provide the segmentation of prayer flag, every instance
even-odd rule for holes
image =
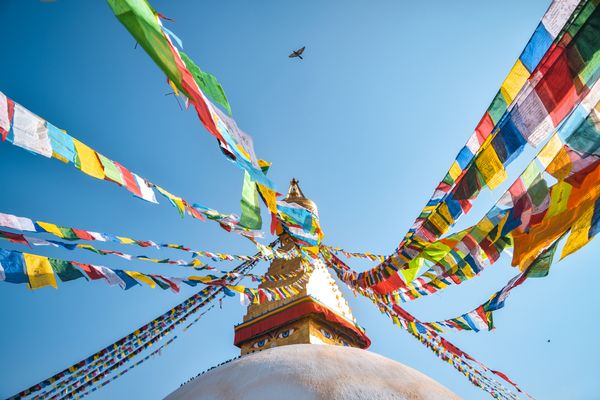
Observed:
[[[52,258],[49,258],[49,261],[53,270],[59,277],[62,282],[66,282],[84,277],[81,271],[74,266],[71,262]]]
[[[121,284],[122,289],[127,290],[137,285],[140,285],[138,281],[134,279],[124,271],[115,269],[116,270],[112,270],[122,279],[123,284]]]
[[[75,164],[78,169],[87,174],[98,179],[104,179],[105,177],[104,170],[99,160],[96,152],[92,149],[83,143],[73,138],[74,146],[76,150]]]
[[[52,157],[52,149],[48,135],[48,129],[45,121],[18,104],[15,104],[15,110],[13,128],[14,137],[13,144],[38,154],[48,157]]]
[[[47,286],[57,287],[56,279],[51,265],[47,257],[37,255],[33,254],[23,253],[26,268],[26,272],[29,279],[29,286],[31,289],[35,289]]]
[[[104,170],[105,175],[105,179],[112,181],[124,187],[125,183],[121,171],[114,162],[101,154],[97,153],[97,155],[101,163]]]
[[[154,192],[150,186],[148,184],[145,179],[141,177],[134,173],[133,172],[133,176],[134,176],[139,188],[140,188],[141,195],[140,197],[145,200],[154,203],[158,203]]]
[[[75,163],[75,155],[76,155],[72,136],[68,135],[50,123],[46,122],[51,145],[53,153],[52,156],[66,163]]]
[[[152,288],[155,288],[156,284],[154,280],[153,280],[149,277],[139,272],[135,271],[123,271],[132,278],[138,281],[144,282],[145,283]]]
[[[260,211],[260,205],[258,197],[258,191],[256,183],[251,178],[250,174],[244,170],[244,179],[242,192],[241,207],[242,213],[240,219],[240,225],[251,230],[259,230],[262,226],[262,221]]]
[[[28,278],[25,272],[25,264],[23,254],[19,252],[0,249],[0,268],[2,271],[1,275],[4,281],[12,283],[28,283]]]

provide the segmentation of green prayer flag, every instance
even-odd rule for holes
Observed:
[[[499,90],[488,109],[488,113],[489,113],[494,124],[497,124],[500,119],[504,113],[507,109],[507,105],[505,100],[500,91]]]
[[[161,280],[156,278],[152,276],[149,277],[163,290],[166,290],[170,288],[170,286],[166,283]]]
[[[107,158],[98,152],[97,155],[104,169],[105,177],[117,183],[122,186],[124,186],[125,182],[122,176],[122,174],[118,167],[114,163],[113,161]]]
[[[61,232],[63,236],[62,237],[67,240],[79,240],[79,238],[74,232],[71,228],[67,227],[58,227],[58,228]]]
[[[399,269],[404,278],[405,282],[409,283],[415,280],[419,271],[424,264],[425,259],[421,257],[416,257],[409,262],[409,269]]]
[[[462,329],[467,330],[472,330],[472,328],[465,322],[463,322],[464,320],[462,316],[457,318],[455,318],[451,320],[462,328]]]
[[[178,69],[168,41],[164,35],[158,21],[156,13],[151,7],[146,0],[107,0],[109,5],[118,19],[127,29],[141,46],[174,84],[181,89],[182,76]]]
[[[538,278],[547,276],[555,254],[560,238],[559,238],[549,247],[540,254],[532,263],[527,270],[526,274],[527,278]]]
[[[49,258],[49,262],[53,270],[59,277],[62,282],[66,282],[84,277],[81,271],[74,266],[71,262],[57,259]]]
[[[242,193],[241,206],[242,213],[239,224],[249,229],[256,230],[261,229],[262,224],[262,220],[260,212],[260,206],[257,187],[255,182],[251,178],[248,172],[245,170]]]
[[[232,114],[230,104],[229,104],[223,88],[220,84],[215,76],[209,73],[202,71],[197,64],[194,63],[184,52],[180,51],[181,57],[185,63],[187,68],[191,73],[194,79],[204,94],[211,98],[211,99],[225,108],[230,116]]]
[[[600,132],[597,131],[595,118],[593,118],[591,114],[578,128],[575,132],[574,132],[566,139],[566,143],[573,149],[587,156],[590,155],[600,155]]]

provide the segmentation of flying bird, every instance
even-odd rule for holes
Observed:
[[[305,49],[305,46],[303,46],[303,47],[299,49],[292,52],[288,57],[290,58],[294,58],[299,57],[297,58],[303,59],[302,55]]]

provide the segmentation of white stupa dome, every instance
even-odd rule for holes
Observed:
[[[333,400],[352,400],[356,399],[381,400],[454,400],[460,398],[443,386],[421,373],[409,367],[374,353],[351,347],[327,345],[300,344],[276,347],[248,355],[209,371],[192,380],[168,396],[166,400],[279,400],[283,399],[306,400],[328,399]]]

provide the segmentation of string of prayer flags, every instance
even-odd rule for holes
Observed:
[[[225,287],[206,287],[153,320],[90,356],[74,364],[60,372],[32,386],[9,398],[9,400],[15,400],[38,392],[50,387],[52,393],[71,384],[75,380],[71,378],[75,375],[80,383],[88,382],[96,367],[102,367],[102,361],[108,357],[112,360],[132,360],[131,353],[118,357],[119,352],[131,342],[135,348],[140,335],[146,335],[143,340],[161,332],[160,327],[184,323],[188,317],[210,302],[219,294],[224,291]],[[257,264],[257,260],[246,261],[234,268],[233,272],[247,273]],[[233,279],[225,277],[224,279],[233,281]],[[271,246],[275,245],[274,241]]]
[[[468,379],[471,383],[492,395],[493,397],[503,399],[516,399],[515,394],[493,379],[493,374],[500,377],[515,388],[518,392],[529,396],[502,372],[492,370],[463,351],[438,334],[438,329],[434,329],[433,324],[422,323],[408,312],[397,305],[391,307],[379,300],[378,295],[369,290],[358,287],[349,286],[350,289],[368,298],[377,306],[379,310],[390,318],[394,324],[407,331],[433,352],[437,357],[450,364]],[[344,270],[351,270],[348,266],[326,249],[322,248],[321,254],[329,267],[342,279]]]
[[[94,376],[85,378],[75,382],[70,385],[60,393],[59,392],[49,399],[61,399],[59,400],[79,398],[79,393],[83,391],[92,384],[101,380],[108,376],[111,372],[116,370],[127,363],[132,359],[150,347],[155,343],[161,340],[173,330],[177,326],[173,323],[170,327],[155,335],[152,338],[136,348],[133,351],[127,352],[127,356],[111,364],[109,367],[102,370],[94,370]]]
[[[469,212],[471,202],[484,186],[492,189],[506,178],[504,168],[515,159],[527,143],[536,147],[549,135],[582,100],[598,78],[600,63],[597,56],[600,45],[599,13],[596,2],[554,1],[496,96],[465,147],[461,150],[455,162],[401,243],[398,251],[402,256],[398,262],[409,257],[411,252],[406,248],[415,238],[433,242],[449,229],[463,213]]]
[[[490,331],[494,328],[492,312],[490,311],[486,311],[484,305],[478,307],[474,310],[468,313],[466,313],[458,317],[434,323],[440,326],[462,330],[471,330],[477,332],[484,330]]]
[[[51,398],[55,398],[79,389],[82,383],[89,381],[89,378],[97,376],[99,372],[108,370],[117,365],[120,360],[126,360],[135,355],[134,351],[142,347],[144,343],[148,342],[155,343],[187,319],[191,314],[196,312],[208,304],[215,297],[212,295],[208,296],[204,293],[202,301],[199,304],[175,310],[166,318],[156,325],[151,329],[146,329],[142,332],[138,331],[136,335],[124,341],[120,341],[110,346],[106,351],[99,354],[97,353],[92,361],[79,369],[69,368],[70,373],[60,377],[50,385],[44,387],[44,391],[31,399]],[[213,305],[199,315],[199,318],[215,306]]]
[[[438,242],[441,252],[427,253],[435,243],[424,247],[419,254],[435,263],[424,275],[429,281],[420,278],[408,283],[399,282],[389,297],[390,301],[407,301],[436,292],[450,285],[458,284],[477,275],[485,266],[486,259],[492,264],[506,247],[514,247],[513,265],[519,265],[524,272],[552,242],[572,230],[571,246],[565,246],[564,254],[580,248],[591,240],[597,231],[596,209],[600,192],[600,157],[592,152],[580,153],[570,148],[567,143],[573,138],[585,135],[589,149],[600,145],[600,128],[598,113],[600,94],[600,84],[595,84],[582,104],[578,106],[525,171],[478,224]],[[553,166],[557,162],[565,165],[564,151],[576,162],[569,162],[569,169],[558,176]],[[549,185],[543,173],[553,174],[561,179],[553,185]],[[359,274],[344,274],[346,283],[354,282]],[[381,290],[381,285],[375,284],[373,288],[383,294],[392,290]],[[546,167],[544,172],[537,166],[537,162]],[[544,270],[538,267],[540,276],[544,275]]]
[[[384,261],[387,256],[373,254],[369,252],[362,253],[350,252],[344,250],[338,247],[323,246],[321,247],[326,247],[331,251],[342,254],[348,258],[355,258],[368,259],[372,261]]]
[[[192,249],[181,244],[163,243],[158,243],[148,240],[141,240],[108,233],[99,233],[78,228],[62,226],[52,223],[40,221],[34,221],[26,217],[20,217],[9,214],[0,213],[0,227],[26,232],[48,233],[65,240],[74,241],[84,240],[89,241],[112,242],[127,245],[135,245],[142,248],[152,247],[157,249],[164,248],[174,249],[190,253],[194,257],[206,257],[216,262],[238,260],[247,261],[255,259],[263,259],[268,260],[276,258],[290,259],[296,256],[296,251],[283,252],[261,244],[255,243],[260,252],[259,256],[236,255],[225,253],[219,253]],[[71,245],[60,242],[45,241],[36,238],[17,236],[12,235],[8,240],[20,241],[27,241],[31,244],[38,245],[57,245],[69,249],[73,247],[78,247],[97,252],[102,252],[91,245]],[[119,252],[109,253],[114,254],[126,259],[139,257]],[[198,268],[205,264],[197,260],[189,262]],[[181,265],[181,260],[169,260],[164,263]],[[160,262],[167,259],[161,259],[153,262]],[[138,256],[142,259],[148,259],[144,256]]]
[[[494,329],[493,318],[493,312],[498,310],[504,307],[504,302],[513,289],[521,285],[529,278],[537,278],[547,276],[560,240],[559,238],[539,255],[535,261],[528,267],[526,271],[514,277],[501,289],[493,294],[487,301],[471,311],[458,317],[433,323],[434,325],[461,330],[471,330],[477,332],[481,330],[490,330]],[[432,323],[423,323],[427,325]]]
[[[599,174],[598,159],[595,163],[595,167],[586,171],[586,177],[579,178],[583,187],[570,187],[569,193],[574,192],[574,198],[579,198],[579,202],[571,202],[570,208],[566,207],[559,211],[552,211],[551,201],[540,204],[546,204],[541,208],[537,208],[537,212],[531,211],[524,207],[522,199],[531,199],[527,190],[514,191],[515,186],[523,188],[525,184],[523,177],[509,190],[514,206],[505,213],[510,217],[504,227],[505,234],[509,230],[514,243],[513,265],[519,265],[522,271],[528,271],[526,277],[541,277],[547,275],[553,256],[558,238],[565,236],[568,232],[572,231],[570,238],[576,238],[570,243],[578,243],[572,247],[566,246],[562,254],[569,254],[571,250],[579,249],[586,244],[595,236],[595,232],[592,228],[591,218],[597,211],[600,194],[598,184]],[[547,198],[552,198],[557,188],[561,194],[566,182],[559,182],[547,189]],[[458,283],[470,277],[461,277],[447,274],[443,277],[453,278],[447,284]],[[435,286],[434,281],[440,282],[440,277],[436,277],[429,283]],[[528,209],[535,210],[535,204],[531,203]],[[591,125],[583,124],[586,129]],[[566,201],[571,200],[568,196]]]
[[[114,255],[127,260],[138,260],[164,264],[176,265],[184,267],[202,268],[205,264],[197,259],[191,261],[179,260],[172,260],[168,258],[162,259],[153,258],[141,255],[133,255],[112,250],[99,249],[86,243],[81,243],[77,244],[64,242],[55,240],[47,240],[30,237],[26,235],[18,234],[0,230],[0,238],[16,243],[23,244],[29,246],[47,246],[60,247],[69,250],[83,249],[100,255]]]
[[[100,389],[110,383],[121,377],[136,367],[154,357],[161,354],[163,350],[173,343],[179,336],[175,336],[146,356],[130,366],[123,370],[117,373],[109,379],[97,385],[95,384],[107,376],[105,375],[101,375],[93,378],[91,382],[94,386],[89,390],[79,395],[78,398],[82,398]]]
[[[28,283],[30,288],[35,289],[50,285],[56,288],[55,272],[61,280],[69,281],[80,278],[85,278],[89,280],[103,280],[111,286],[117,285],[126,290],[143,283],[153,289],[157,286],[163,290],[170,289],[175,292],[179,293],[181,282],[193,287],[199,282],[205,285],[224,286],[228,291],[240,293],[250,299],[252,303],[259,304],[266,301],[280,300],[289,298],[298,294],[307,279],[306,274],[291,284],[285,286],[272,288],[253,288],[237,285],[228,285],[223,277],[218,277],[213,275],[180,277],[167,277],[156,274],[147,274],[136,271],[112,269],[106,267],[69,261],[31,254],[0,249],[0,279],[12,283]],[[227,278],[244,278],[239,273],[229,272],[223,275]],[[270,276],[271,280],[283,278]],[[255,281],[263,281],[260,275]]]
[[[109,181],[125,188],[135,196],[151,203],[158,203],[154,190],[155,189],[168,200],[179,212],[182,217],[186,214],[194,218],[202,220],[208,219],[218,222],[225,230],[243,235],[250,238],[260,237],[262,233],[253,231],[240,225],[238,216],[225,214],[198,204],[193,204],[178,196],[172,194],[163,188],[132,172],[118,162],[109,159],[85,144],[52,125],[2,94],[0,98],[0,114],[7,114],[9,103],[14,105],[18,111],[13,119],[7,122],[8,129],[7,142],[37,154],[50,158],[55,158],[65,163],[70,163],[84,173],[97,179]]]
[[[176,90],[184,94],[195,109],[203,126],[216,138],[224,154],[239,167],[248,172],[254,181],[271,189],[275,188],[250,155],[255,151],[251,148],[252,140],[247,134],[240,135],[241,131],[232,125],[229,118],[223,118],[224,114],[206,97],[206,90],[215,101],[223,105],[230,112],[230,108],[221,86],[212,76],[202,73],[197,65],[186,55],[182,55],[178,49],[172,43],[169,32],[162,26],[160,14],[153,10],[146,0],[108,0],[109,5],[119,20],[166,75],[169,81]]]
[[[600,83],[596,82],[589,90],[583,99],[562,122],[557,131],[540,151],[536,157],[480,222],[472,227],[438,241],[415,240],[404,249],[411,251],[404,264],[393,263],[397,258],[392,257],[381,264],[386,270],[380,267],[349,277],[364,286],[373,286],[378,293],[390,293],[398,289],[400,299],[406,301],[436,292],[450,285],[460,283],[477,275],[485,266],[485,259],[492,263],[496,261],[504,249],[514,246],[513,264],[525,270],[544,248],[576,224],[574,231],[578,232],[565,252],[582,248],[593,236],[592,217],[595,209],[594,202],[598,196],[597,177],[600,156],[594,152],[600,145]],[[410,261],[422,256],[434,263],[428,272],[436,276],[428,281],[418,280],[413,284],[402,281],[394,271],[410,268]],[[427,255],[431,249],[442,251],[434,257]],[[572,148],[568,143],[577,143],[578,149]],[[554,185],[549,184],[549,179],[558,179]]]

